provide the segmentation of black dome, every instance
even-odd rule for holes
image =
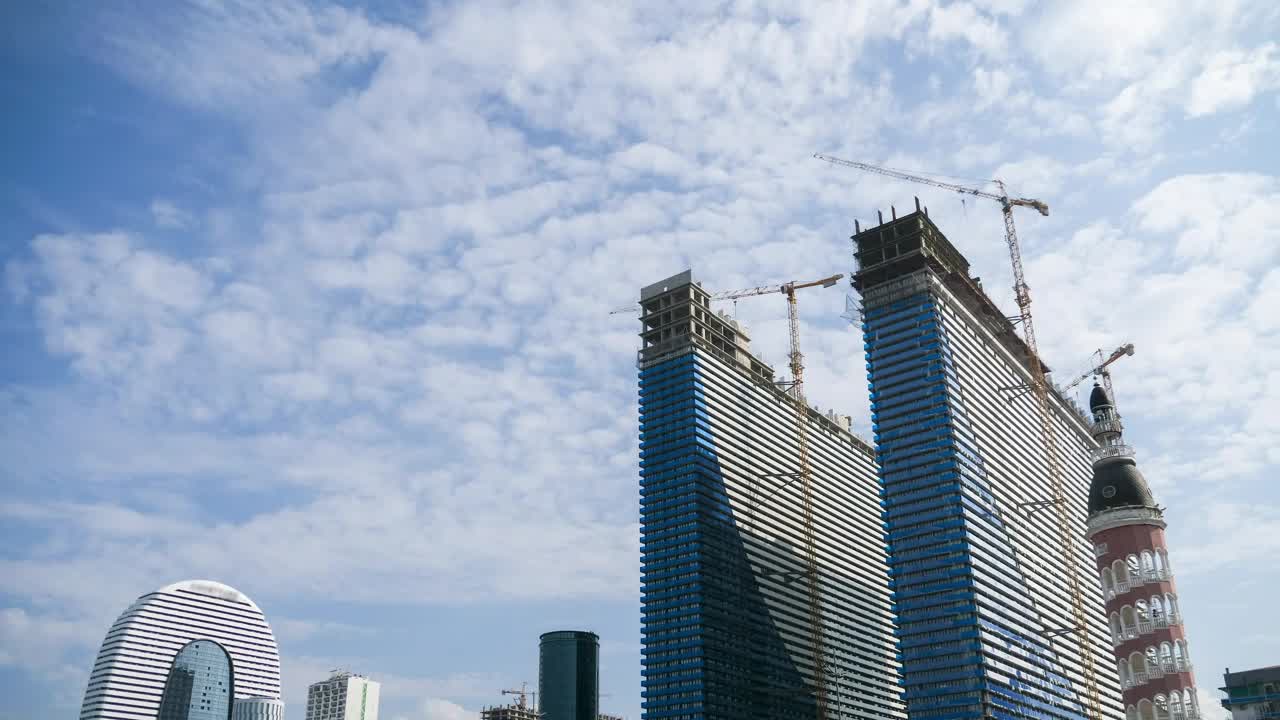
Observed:
[[[1095,383],[1090,396],[1090,410],[1096,412],[1100,406],[1112,406],[1111,400],[1107,394],[1106,390],[1101,386]]]
[[[1088,509],[1089,515],[1114,508],[1138,506],[1143,507],[1156,507],[1155,502],[1147,483],[1131,458],[1122,458],[1096,466],[1091,484]]]

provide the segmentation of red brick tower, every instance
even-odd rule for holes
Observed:
[[[1090,399],[1094,436],[1101,446],[1093,454],[1093,473],[1089,502],[1088,533],[1093,542],[1128,720],[1193,720],[1200,717],[1190,656],[1166,546],[1163,515],[1134,459],[1133,449],[1123,442],[1121,421],[1109,392],[1095,384]]]

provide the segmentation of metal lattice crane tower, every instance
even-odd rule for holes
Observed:
[[[808,597],[809,630],[814,660],[814,689],[818,720],[826,720],[828,700],[825,633],[822,617],[821,590],[817,562],[813,496],[808,447],[809,408],[803,390],[803,356],[800,349],[799,327],[796,291],[805,288],[834,286],[844,275],[837,274],[819,280],[762,286],[743,290],[715,293],[710,296],[710,300],[734,300],[747,297],[776,293],[783,293],[787,298],[790,352],[791,391],[794,401],[796,438],[798,454],[798,472],[802,496],[802,531],[804,543]]]
[[[1110,373],[1107,367],[1124,356],[1132,356],[1135,352],[1133,343],[1128,343],[1115,349],[1107,358],[1103,359],[1101,348],[1094,353],[1095,361],[1094,367],[1078,376],[1061,389],[1065,392],[1074,388],[1090,376],[1101,376],[1104,387],[1109,397],[1114,405],[1114,397]]]
[[[1001,205],[1005,234],[1013,272],[1015,297],[1028,353],[1030,385],[1036,404],[1041,436],[1045,449],[1051,484],[1051,503],[1057,508],[1056,521],[1071,601],[1074,630],[1079,642],[1079,651],[1085,676],[1087,713],[1092,720],[1102,720],[1101,702],[1093,653],[1089,639],[1077,546],[1077,533],[1072,526],[1066,499],[1061,459],[1049,399],[1049,384],[1039,355],[1031,309],[1031,294],[1025,276],[1012,210],[1016,207],[1030,207],[1047,217],[1049,207],[1040,200],[1010,197],[1002,180],[994,181],[999,191],[995,193],[895,170],[819,154],[815,154],[816,159],[901,180],[923,184],[967,195],[996,201]]]

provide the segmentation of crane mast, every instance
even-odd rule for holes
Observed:
[[[824,624],[822,619],[821,590],[817,562],[813,493],[808,444],[808,407],[803,388],[803,357],[800,348],[798,309],[795,291],[811,287],[832,287],[842,278],[844,274],[837,274],[823,279],[807,282],[792,282],[713,294],[711,300],[732,300],[740,298],[781,292],[786,296],[788,308],[789,344],[789,363],[792,376],[791,389],[794,402],[798,468],[802,499],[802,536],[804,544],[810,642],[812,647],[814,667],[814,690],[817,720],[826,720],[828,704],[827,671]]]
[[[1056,509],[1056,523],[1064,568],[1066,573],[1075,633],[1078,639],[1080,659],[1084,673],[1087,711],[1091,720],[1102,720],[1101,700],[1092,648],[1090,644],[1077,549],[1077,534],[1072,526],[1065,494],[1063,471],[1057,435],[1054,429],[1049,394],[1049,386],[1039,354],[1031,308],[1031,295],[1025,276],[1013,214],[1013,207],[1031,207],[1044,216],[1048,216],[1048,206],[1040,200],[1009,197],[1004,183],[997,180],[998,194],[908,173],[858,162],[817,154],[815,158],[831,163],[906,181],[919,183],[976,197],[997,201],[1001,205],[1005,234],[1013,272],[1015,298],[1028,352],[1029,383],[1037,410],[1037,418],[1050,478],[1051,503]]]
[[[1078,376],[1069,383],[1063,387],[1063,391],[1069,391],[1091,376],[1102,376],[1103,385],[1114,404],[1114,397],[1110,374],[1108,368],[1111,364],[1125,356],[1132,356],[1135,351],[1133,343],[1127,343],[1114,350],[1107,358],[1103,359],[1100,349],[1095,352],[1096,361],[1094,367]]]

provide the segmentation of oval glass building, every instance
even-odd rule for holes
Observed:
[[[202,580],[190,580],[170,585],[142,596],[121,614],[107,633],[91,672],[79,720],[227,720],[236,698],[280,698],[279,654],[274,637],[260,608],[244,594],[224,584]]]
[[[539,687],[540,709],[544,720],[596,720],[598,713],[598,670],[599,638],[595,633],[584,631],[554,631],[540,635],[539,662]]]

